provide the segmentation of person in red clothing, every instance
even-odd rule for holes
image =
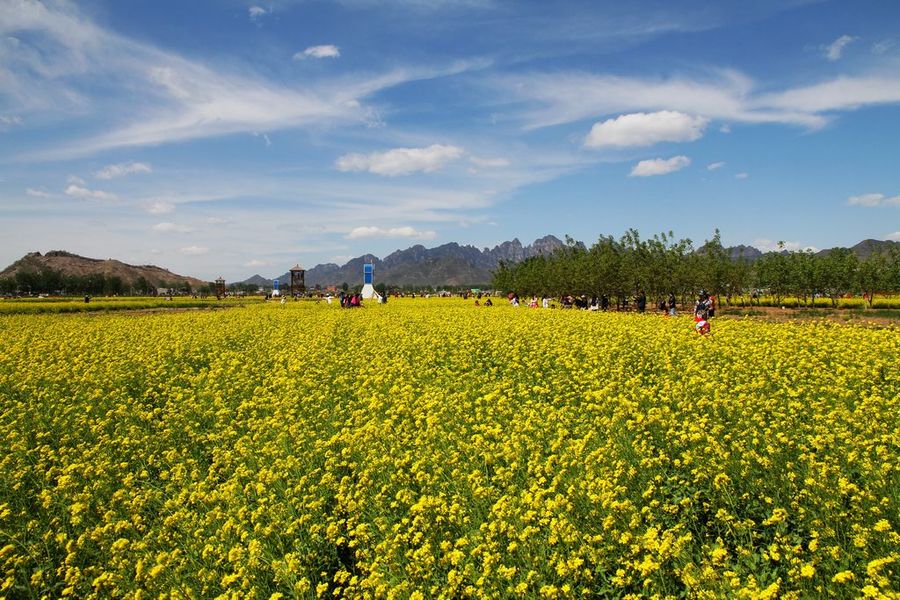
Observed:
[[[704,335],[710,333],[711,329],[710,323],[703,315],[697,314],[695,317],[695,329],[699,334]]]

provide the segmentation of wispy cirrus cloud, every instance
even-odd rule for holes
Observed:
[[[829,61],[836,61],[840,59],[846,46],[859,38],[847,35],[842,35],[831,43],[823,47],[824,54]]]
[[[42,190],[31,188],[26,188],[26,195],[31,197],[42,198],[50,198],[55,195]]]
[[[772,91],[757,84],[755,80],[736,70],[710,70],[705,77],[678,75],[663,78],[629,77],[581,72],[537,73],[498,76],[485,83],[501,98],[513,97],[518,101],[513,118],[520,121],[527,130],[581,121],[603,115],[671,111],[729,123],[776,123],[816,129],[826,125],[839,111],[850,111],[869,106],[900,103],[900,77],[895,70],[872,71],[864,74],[827,79],[814,84]],[[612,119],[607,128],[621,125]]]
[[[469,159],[472,164],[484,168],[501,168],[510,166],[511,162],[509,159],[501,157],[490,158],[486,157],[470,156]]]
[[[675,111],[659,111],[651,113],[637,113],[621,115],[615,118],[594,124],[584,143],[589,148],[642,146],[652,145],[661,142],[688,142],[697,140],[701,137],[708,122],[708,118],[693,116]]]
[[[848,197],[847,204],[853,206],[873,207],[884,206],[900,206],[900,195],[888,196],[882,193],[869,193],[860,195]]]
[[[171,222],[162,222],[152,226],[152,231],[160,233],[170,233],[183,234],[193,232],[195,228],[184,224],[179,224]]]
[[[152,169],[151,164],[140,162],[128,161],[130,162],[108,165],[94,173],[94,178],[107,180],[122,177],[130,174],[143,173],[151,173]]]
[[[192,256],[203,255],[208,253],[210,249],[204,246],[193,245],[191,246],[183,247],[179,249],[179,253],[186,255]]]
[[[680,170],[690,165],[691,161],[687,156],[680,155],[667,159],[658,158],[656,159],[642,160],[633,167],[630,173],[631,177],[640,177],[664,175]]]
[[[293,55],[293,60],[303,60],[309,58],[315,58],[319,59],[324,58],[337,58],[341,56],[339,48],[334,45],[319,45],[309,47],[302,51],[298,52]]]
[[[564,124],[598,116],[618,113],[672,111],[732,122],[767,123],[776,122],[815,127],[823,126],[826,121],[824,117],[806,112],[781,108],[774,110],[756,101],[754,80],[736,70],[714,70],[702,78],[682,76],[659,78],[628,77],[580,72],[556,73],[536,73],[498,78],[491,83],[504,94],[512,93],[525,103],[525,107],[518,115],[528,129]]]
[[[22,124],[23,121],[21,117],[17,115],[0,115],[0,130],[2,130],[18,125]]]
[[[353,229],[344,237],[348,239],[379,238],[409,238],[423,240],[431,240],[435,238],[437,234],[432,230],[417,230],[409,226],[384,228],[373,226],[361,226]]]
[[[872,54],[878,55],[882,55],[886,53],[897,44],[895,39],[887,39],[881,40],[872,44],[871,49]]]
[[[716,161],[718,162],[713,162],[707,165],[707,170],[712,171],[720,169],[726,165],[726,162],[722,161]]]
[[[56,140],[54,147],[32,154],[29,158],[59,159],[89,155],[106,149],[162,144],[237,133],[256,133],[307,126],[373,122],[374,109],[362,102],[374,93],[406,82],[441,77],[480,67],[484,63],[460,61],[441,67],[394,68],[387,71],[336,75],[297,85],[271,80],[247,69],[203,63],[106,30],[84,16],[74,4],[61,0],[43,3],[32,0],[14,0],[15,10],[5,11],[0,22],[0,39],[14,39],[26,31],[28,40],[18,42],[4,53],[6,60],[0,78],[0,92],[23,109],[22,114],[37,113],[52,115],[57,119],[75,117],[96,122],[95,134],[70,142]],[[325,47],[310,52],[310,56],[327,56],[331,51]],[[109,114],[117,116],[114,122],[99,118]],[[96,80],[104,82],[103,91],[93,85]]]
[[[441,169],[448,163],[463,157],[464,149],[450,145],[434,144],[423,148],[397,148],[383,152],[375,152],[368,154],[351,153],[340,157],[335,164],[337,169],[344,172],[353,171],[367,171],[378,175],[391,176],[406,175],[416,172],[430,173]]]
[[[268,15],[272,13],[272,9],[263,7],[257,5],[253,5],[248,8],[248,14],[249,18],[253,21],[257,21]]]
[[[106,201],[113,201],[117,200],[117,194],[106,192],[99,190],[94,190],[72,183],[66,187],[64,192],[67,196],[84,199],[88,199]]]
[[[170,202],[159,200],[155,200],[144,205],[145,211],[150,214],[165,214],[173,212],[175,209],[175,205]]]

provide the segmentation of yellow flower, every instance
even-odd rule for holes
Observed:
[[[853,580],[854,578],[854,572],[845,570],[834,575],[831,581],[835,583],[843,584]]]

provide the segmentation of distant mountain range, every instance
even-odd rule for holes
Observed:
[[[900,242],[885,240],[885,241],[870,239],[865,239],[849,249],[860,258],[866,258],[873,253],[882,252],[893,246],[900,247]],[[726,249],[732,259],[743,258],[752,262],[763,256],[763,252],[752,246],[738,245]],[[824,256],[831,252],[834,248],[821,250],[814,253],[819,256]],[[782,253],[787,254],[788,250],[783,250]]]
[[[308,287],[348,284],[355,285],[361,282],[364,263],[371,262],[375,265],[375,281],[393,285],[427,286],[460,285],[489,285],[501,260],[512,263],[542,254],[549,254],[565,245],[563,241],[549,234],[524,247],[518,239],[505,242],[491,249],[450,243],[433,248],[416,245],[404,250],[398,250],[382,259],[370,254],[357,257],[341,266],[333,263],[321,264],[307,270],[305,280]],[[39,272],[49,268],[66,276],[88,276],[94,274],[121,278],[125,285],[139,287],[141,277],[154,287],[177,287],[187,283],[196,288],[210,283],[197,278],[176,274],[155,265],[130,265],[114,259],[103,260],[83,257],[64,251],[52,251],[44,254],[34,252],[27,254],[0,272],[0,278],[13,278],[18,271]],[[866,239],[849,249],[862,259],[891,247],[900,247],[900,242]],[[765,254],[757,248],[742,245],[725,249],[731,257],[754,261]],[[271,287],[272,279],[257,274],[239,283],[262,287]],[[277,277],[283,285],[289,283],[289,272]],[[832,249],[825,249],[816,254],[827,254]]]
[[[493,275],[501,260],[512,263],[521,261],[540,254],[548,254],[565,245],[563,241],[552,235],[547,235],[524,247],[518,239],[505,242],[491,249],[450,243],[429,249],[417,244],[405,250],[397,250],[383,259],[368,254],[354,258],[342,266],[333,263],[319,264],[305,272],[306,287],[340,285],[344,282],[354,285],[360,283],[362,276],[363,264],[370,262],[375,265],[375,281],[393,285],[430,286],[453,285],[485,285],[491,282]],[[900,246],[900,242],[867,239],[850,248],[861,259],[891,246]],[[725,249],[733,259],[743,258],[752,262],[763,256],[764,252],[752,246],[740,245]],[[257,274],[241,283],[270,287],[273,281]],[[288,272],[277,277],[282,285],[289,283],[290,276]],[[827,254],[831,249],[818,251],[819,255]]]
[[[540,254],[549,254],[565,244],[555,236],[547,235],[524,247],[517,238],[491,248],[479,249],[470,245],[463,245],[453,242],[429,249],[419,245],[394,252],[382,259],[370,254],[357,257],[341,266],[333,263],[319,264],[305,272],[306,287],[340,285],[344,282],[354,285],[361,281],[363,265],[370,262],[375,265],[375,281],[393,285],[425,286],[488,285],[492,280],[494,271],[501,261],[518,262]],[[242,283],[257,285],[261,278],[267,288],[273,280],[266,280],[257,274]],[[277,277],[281,284],[288,284],[291,275],[287,272]]]

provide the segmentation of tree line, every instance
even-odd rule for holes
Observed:
[[[804,305],[816,297],[829,297],[836,308],[839,298],[849,293],[866,294],[870,306],[876,293],[892,294],[900,292],[900,252],[896,244],[861,259],[849,249],[839,248],[820,254],[809,251],[787,251],[781,243],[778,251],[769,252],[754,260],[742,255],[732,256],[722,245],[719,230],[699,248],[695,249],[690,239],[676,239],[670,231],[644,240],[637,230],[630,229],[618,239],[603,235],[590,248],[566,236],[566,245],[547,255],[539,255],[518,263],[501,262],[493,280],[494,289],[521,294],[554,297],[567,294],[594,296],[604,295],[617,300],[620,305],[641,292],[655,301],[674,293],[684,303],[702,289],[729,301],[760,293],[772,294],[778,304],[787,296],[797,297]]]
[[[71,275],[49,268],[38,270],[19,270],[11,277],[0,278],[0,294],[20,294],[103,295],[107,296],[120,295],[155,295],[157,288],[166,288],[182,293],[203,292],[204,290],[192,290],[189,283],[159,282],[157,286],[142,276],[130,283],[118,276],[99,273],[83,275]],[[205,290],[209,294],[209,285]]]

